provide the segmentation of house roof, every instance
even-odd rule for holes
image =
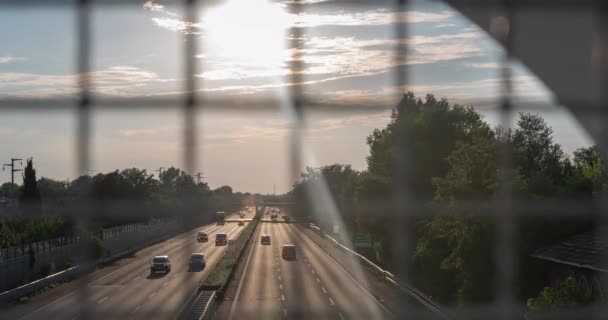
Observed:
[[[608,228],[602,228],[572,236],[563,241],[556,244],[539,249],[531,255],[533,257],[561,264],[573,266],[580,268],[584,268],[602,272],[608,272]]]

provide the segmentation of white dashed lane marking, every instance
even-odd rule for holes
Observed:
[[[284,301],[285,301],[285,297],[282,293],[281,295],[281,300]]]
[[[316,276],[316,280],[319,284],[320,283],[320,279],[317,277]]]
[[[155,297],[154,296],[158,293],[156,292],[152,292],[154,293],[150,294],[149,298]]]
[[[340,313],[338,313],[339,316],[341,320],[344,320],[344,318],[342,314]]]
[[[132,312],[132,314],[136,313],[141,307],[141,305],[137,305],[136,307]]]
[[[333,306],[335,304],[331,297],[329,297],[330,306],[331,304]]]
[[[323,286],[322,289],[325,294],[327,294],[327,292],[325,288]]]
[[[99,302],[98,300],[98,304],[101,304],[106,301],[109,297],[106,297],[102,298]]]

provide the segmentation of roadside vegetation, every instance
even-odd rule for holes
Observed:
[[[194,178],[178,168],[171,167],[162,172],[159,180],[144,169],[132,168],[97,174],[93,176],[83,175],[72,181],[62,181],[46,178],[37,179],[32,159],[29,159],[24,170],[23,184],[12,186],[9,182],[0,186],[0,196],[17,199],[18,206],[2,209],[9,212],[5,217],[0,217],[0,247],[25,245],[31,242],[61,237],[67,237],[83,231],[95,237],[102,229],[125,224],[145,222],[161,219],[185,219],[189,222],[198,223],[211,221],[216,211],[234,211],[241,207],[243,199],[247,194],[233,192],[232,187],[224,186],[213,190],[204,182],[195,182]]]
[[[521,112],[514,128],[491,127],[472,107],[451,104],[445,99],[436,99],[432,94],[420,99],[407,92],[394,110],[388,126],[373,131],[367,138],[369,148],[366,171],[356,171],[346,164],[337,164],[316,168],[307,168],[288,196],[297,202],[292,214],[318,223],[325,232],[330,232],[335,218],[312,203],[311,198],[320,201],[314,193],[320,181],[326,184],[340,218],[348,234],[361,233],[371,234],[374,245],[373,249],[360,252],[380,265],[392,269],[396,260],[393,254],[395,224],[403,219],[390,214],[396,173],[393,165],[395,140],[401,144],[408,166],[403,167],[404,184],[412,199],[423,205],[440,205],[451,210],[449,214],[418,213],[410,222],[411,229],[403,229],[404,234],[412,235],[412,255],[406,259],[412,264],[410,277],[416,286],[435,300],[453,306],[462,306],[492,301],[495,292],[493,266],[498,235],[493,212],[472,212],[469,207],[460,207],[465,202],[487,203],[489,209],[506,180],[511,181],[517,197],[530,200],[565,199],[594,199],[602,192],[606,183],[606,167],[596,147],[582,148],[569,155],[553,139],[553,131],[541,116]],[[553,216],[548,211],[543,218],[523,212],[516,238],[516,255],[520,263],[517,287],[522,303],[531,297],[541,296],[529,304],[538,309],[560,299],[550,299],[552,291],[544,289],[547,270],[528,256],[537,248],[563,240],[567,236],[591,229],[593,225],[590,215],[583,212],[576,218]],[[511,150],[513,171],[505,172],[501,163],[502,150]],[[587,303],[592,300],[585,297],[579,303]]]

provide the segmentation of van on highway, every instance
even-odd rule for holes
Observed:
[[[296,260],[296,248],[295,246],[290,244],[285,244],[287,245],[283,245],[282,250],[282,255],[283,259],[288,260]]]
[[[228,237],[227,239],[227,234],[223,233],[218,233],[216,234],[215,245],[218,246],[223,245],[227,245]]]

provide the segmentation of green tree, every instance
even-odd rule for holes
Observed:
[[[20,202],[20,207],[22,211],[25,215],[39,215],[42,213],[41,202],[41,197],[40,192],[37,185],[36,172],[33,166],[33,158],[29,158],[31,159],[27,159],[27,164],[23,171],[23,186],[21,187]]]
[[[570,161],[565,155],[560,145],[553,141],[553,130],[547,124],[541,116],[527,113],[521,113],[517,123],[517,127],[512,136],[512,145],[515,158],[515,166],[526,180],[526,189],[524,193],[529,196],[535,198],[540,198],[554,196],[564,194],[571,168]]]
[[[20,188],[19,187],[17,184],[11,184],[11,182],[6,182],[1,185],[0,186],[0,196],[8,197],[12,197],[13,195],[13,191],[18,192]]]

